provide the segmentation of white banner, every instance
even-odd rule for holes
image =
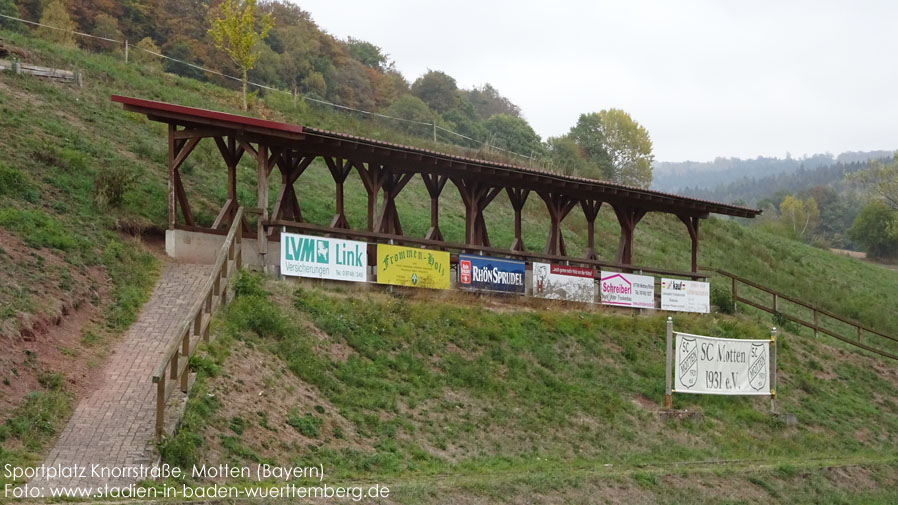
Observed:
[[[623,273],[601,271],[600,290],[601,304],[639,308],[654,309],[654,277]]]
[[[533,263],[532,294],[536,297],[594,303],[595,299],[595,286],[593,270],[588,268],[540,263]]]
[[[706,313],[710,313],[710,283],[688,280],[672,279],[662,278],[661,287],[661,310],[687,312]]]
[[[676,333],[674,379],[674,392],[725,395],[771,395],[769,340],[726,339],[680,333]]]
[[[360,282],[367,281],[367,244],[362,242],[287,233],[281,233],[281,243],[280,271],[282,275]]]

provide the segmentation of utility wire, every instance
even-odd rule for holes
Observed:
[[[393,120],[430,127],[476,143],[483,146],[526,159],[532,159],[532,157],[491,145],[487,142],[478,140],[454,131],[444,128],[436,124],[391,116],[380,113],[358,109],[303,95],[247,80],[247,84],[262,89],[286,94],[320,104],[384,119]],[[60,28],[0,13],[0,17],[32,25],[90,38],[118,44],[126,44],[128,42]],[[132,47],[157,57],[176,62],[208,73],[239,82],[244,82],[241,78],[233,76],[179,59],[136,46],[127,46]]]

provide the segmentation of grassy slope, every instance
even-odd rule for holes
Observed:
[[[139,243],[123,239],[113,229],[159,227],[165,224],[164,129],[109,102],[109,94],[124,94],[234,112],[239,102],[236,93],[215,86],[124,66],[119,58],[67,50],[30,38],[4,33],[7,43],[28,48],[41,65],[84,69],[87,78],[84,89],[49,84],[24,76],[0,74],[0,130],[3,134],[0,152],[0,229],[22,243],[23,251],[36,250],[58,256],[74,279],[94,266],[103,267],[113,290],[104,307],[107,327],[114,332],[129,324],[153,279],[140,273],[156,268]],[[711,218],[702,224],[701,263],[720,266],[835,311],[898,334],[898,322],[891,316],[889,300],[894,298],[898,274],[753,230],[735,222]],[[426,141],[411,139],[382,125],[300,104],[295,110],[289,98],[272,95],[252,112],[256,115],[434,148]],[[38,262],[23,264],[4,263],[4,272],[20,282],[0,286],[0,315],[5,323],[18,324],[11,312],[51,315],[63,293],[33,290],[29,287],[53,282],[56,271],[48,271]],[[682,224],[670,217],[649,215],[636,230],[635,262],[684,270],[688,264],[688,244]],[[204,141],[182,170],[194,210],[201,223],[210,223],[225,196],[223,165],[213,145]],[[315,163],[301,179],[297,189],[306,219],[325,225],[331,216],[333,184],[323,164]],[[398,205],[407,235],[423,236],[429,224],[428,203],[423,185],[417,179],[399,196]],[[94,203],[96,176],[108,170],[123,170],[134,177],[121,209],[106,209]],[[525,243],[529,249],[541,249],[549,225],[543,205],[535,196],[525,206]],[[446,239],[460,242],[463,234],[463,207],[457,194],[450,187],[442,204],[441,221]],[[511,243],[511,208],[500,197],[486,212],[494,245]],[[613,257],[619,231],[611,210],[604,208],[598,224],[599,254],[605,258]],[[347,203],[351,225],[363,227],[365,203],[360,181],[354,175],[347,184]],[[565,236],[571,252],[585,247],[585,221],[574,212],[565,222]],[[243,202],[254,204],[254,167],[245,159],[239,168],[239,192]],[[64,405],[47,422],[49,437],[70,406]],[[33,439],[27,432],[12,430],[12,438]],[[23,408],[15,419],[30,419]],[[716,277],[712,282],[723,287],[726,283]],[[769,325],[769,316],[757,319]],[[29,453],[42,449],[38,442]]]
[[[361,292],[268,280],[261,284],[251,277],[241,281],[241,293],[219,321],[211,354],[195,364],[202,372],[181,433],[163,447],[163,459],[176,464],[276,462],[302,465],[323,463],[331,480],[393,483],[400,503],[480,502],[518,501],[533,492],[552,499],[592,502],[594,492],[606,497],[618,492],[645,502],[757,502],[776,498],[792,502],[839,503],[845,493],[865,492],[870,502],[893,503],[898,437],[898,369],[787,333],[780,338],[778,411],[796,415],[797,426],[770,414],[767,399],[676,396],[675,407],[703,413],[703,420],[663,421],[657,415],[664,392],[663,315],[636,317],[616,311],[531,302],[525,311],[518,303],[458,294]],[[765,337],[767,327],[748,318],[680,316],[677,322],[681,330],[723,337]],[[671,465],[680,461],[736,460],[730,464]]]

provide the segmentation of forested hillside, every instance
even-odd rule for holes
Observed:
[[[263,85],[250,88],[261,97],[273,93],[290,93],[318,104],[325,102],[347,112],[388,122],[390,128],[401,129],[407,134],[475,149],[498,152],[510,161],[643,187],[651,184],[652,145],[648,131],[622,110],[585,111],[567,135],[542,140],[527,122],[519,107],[488,83],[466,89],[460,88],[452,76],[435,69],[413,79],[398,72],[384,47],[350,37],[343,41],[322,30],[301,6],[282,0],[269,0],[258,3],[259,14],[271,22],[271,29],[253,45],[254,62],[248,70],[248,80]],[[241,69],[209,31],[216,19],[220,19],[231,0],[81,1],[77,0],[0,0],[0,13],[101,37],[107,40],[77,36],[39,27],[35,33],[53,41],[98,52],[122,54],[123,40],[131,41],[131,52],[142,65],[161,65],[163,71],[232,88],[240,83],[224,75],[241,76]],[[25,24],[4,20],[2,26],[19,31],[30,30]],[[165,55],[161,61],[154,54]],[[254,6],[254,0],[245,3]]]
[[[890,158],[894,154],[890,151],[872,151],[868,152],[847,152],[834,156],[828,153],[794,158],[789,155],[785,158],[767,157],[760,156],[754,159],[728,158],[719,157],[710,162],[656,162],[653,166],[654,175],[652,189],[679,192],[688,191],[695,195],[699,191],[718,191],[714,188],[740,183],[744,180],[762,179],[789,174],[800,171],[813,171],[819,168],[840,165],[850,165],[876,159]]]

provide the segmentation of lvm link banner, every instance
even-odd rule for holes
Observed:
[[[366,282],[367,244],[362,242],[286,233],[281,233],[281,275],[359,282]]]
[[[670,351],[674,354],[673,379],[673,392],[724,395],[756,395],[775,396],[776,347],[775,331],[770,339],[746,339],[716,338],[672,331],[670,321],[668,334],[673,333],[677,338],[672,350],[668,336],[668,371],[671,364]],[[670,377],[668,372],[668,393]]]
[[[383,284],[440,289],[450,289],[450,276],[449,272],[450,256],[448,252],[384,244],[377,244],[377,282]]]

